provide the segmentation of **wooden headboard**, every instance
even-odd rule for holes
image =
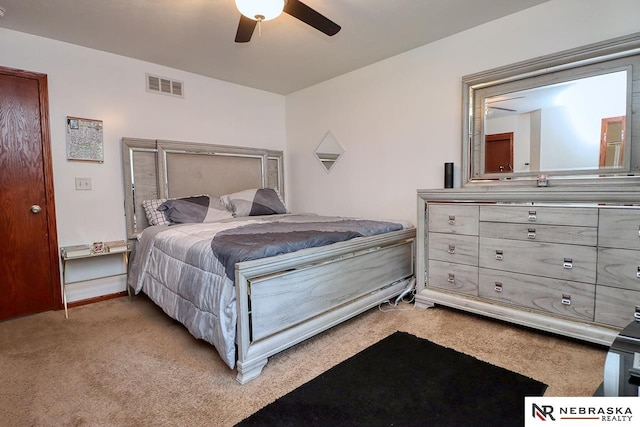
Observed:
[[[133,239],[149,225],[142,207],[142,201],[152,199],[182,197],[201,194],[217,196],[252,188],[276,188],[284,199],[283,153],[279,151],[240,147],[157,140],[122,138],[125,197],[125,212],[128,238]]]

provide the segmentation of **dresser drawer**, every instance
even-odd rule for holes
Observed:
[[[595,284],[596,280],[596,265],[597,251],[595,247],[540,242],[499,239],[481,237],[479,249],[479,266],[498,270],[509,271],[566,280]]]
[[[600,208],[600,222],[598,238],[598,244],[605,247],[634,249],[640,249],[640,210],[636,209],[628,209]]]
[[[491,270],[481,268],[479,272],[479,296],[499,302],[528,308],[589,321],[593,321],[594,313],[595,285],[547,278],[537,276]]]
[[[640,311],[640,291],[621,289],[602,286],[597,286],[596,293],[595,318],[596,322],[618,327],[624,327],[634,320],[634,315],[636,311]]]
[[[479,209],[478,205],[448,204],[429,204],[428,209],[428,231],[469,235],[478,235],[478,227]]]
[[[577,245],[596,246],[597,242],[597,228],[593,227],[567,226],[509,223],[487,222],[481,222],[479,233],[481,237],[491,237],[516,240],[538,241],[542,242],[575,244]]]
[[[428,286],[476,296],[478,295],[478,268],[474,266],[464,265],[434,260],[429,260],[428,279]]]
[[[626,249],[598,248],[597,281],[598,285],[603,285],[640,291],[640,251]]]
[[[493,205],[493,206],[480,206],[480,221],[532,224],[565,225],[592,227],[598,227],[598,209],[594,208],[558,207],[536,206],[527,206]]]
[[[438,233],[429,233],[428,250],[428,258],[443,261],[478,266],[478,236],[473,236]]]

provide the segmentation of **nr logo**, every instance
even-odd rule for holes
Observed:
[[[554,408],[550,405],[545,405],[539,406],[533,402],[532,407],[532,417],[537,418],[543,421],[552,420],[550,421],[555,421],[553,414]]]

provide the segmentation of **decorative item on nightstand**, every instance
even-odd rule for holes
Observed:
[[[61,248],[61,255],[65,258],[69,258],[86,256],[91,255],[92,251],[91,245],[81,244],[82,245],[67,246]]]
[[[91,252],[94,253],[98,254],[99,253],[103,253],[105,248],[104,247],[104,243],[102,242],[94,242],[91,246]]]
[[[120,252],[124,252],[128,251],[130,247],[128,243],[123,240],[115,240],[117,241],[112,241],[104,242],[104,248],[105,252],[114,253]]]

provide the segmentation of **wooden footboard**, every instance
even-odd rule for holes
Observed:
[[[261,260],[243,262],[236,265],[236,285],[238,314],[237,335],[238,352],[237,369],[237,381],[245,383],[258,376],[270,356],[319,333],[400,294],[407,286],[414,274],[415,229],[408,229],[366,238],[361,238],[335,244],[328,247],[314,248]]]

